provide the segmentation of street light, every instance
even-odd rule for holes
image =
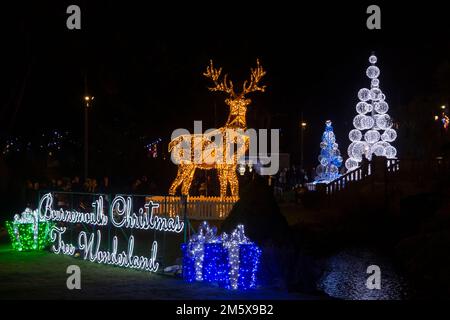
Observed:
[[[84,105],[85,103],[84,112],[84,116],[85,114],[84,121],[84,151],[84,178],[87,179],[88,177],[88,159],[89,141],[88,137],[89,131],[89,125],[88,110],[90,106],[91,106],[94,99],[94,96],[85,95],[84,98]]]
[[[304,161],[304,130],[305,130],[307,126],[307,121],[306,123],[303,119],[303,111],[301,114],[300,128],[301,142],[300,141],[301,147],[301,154],[300,165],[301,169],[303,169]]]
[[[442,105],[441,108],[443,110],[447,109],[446,108],[446,105]]]
[[[94,99],[94,96],[92,96],[86,95],[85,97],[84,95],[85,107],[88,108]]]

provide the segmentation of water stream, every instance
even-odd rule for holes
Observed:
[[[357,248],[353,248],[343,250],[329,257],[326,263],[326,271],[318,283],[318,288],[332,297],[349,300],[403,300],[408,298],[408,286],[405,278],[400,275],[389,257],[374,250]],[[375,265],[379,266],[381,273],[381,289],[369,289],[366,285],[367,279],[373,273],[367,273],[367,268],[371,265]]]

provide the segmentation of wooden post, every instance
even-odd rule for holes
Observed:
[[[187,241],[187,230],[188,226],[187,213],[187,196],[185,195],[181,195],[181,200],[183,208],[183,212],[184,230],[184,243],[188,242]]]

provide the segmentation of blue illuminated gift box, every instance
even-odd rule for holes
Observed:
[[[195,260],[194,256],[190,254],[188,249],[189,245],[185,243],[181,245],[183,257],[182,273],[183,277],[186,281],[191,282],[195,281]]]
[[[257,273],[261,255],[261,250],[254,244],[239,244],[239,269],[237,283],[237,288],[242,290],[256,288],[257,282]],[[232,284],[229,285],[232,286]]]
[[[205,243],[204,246],[203,273],[203,280],[207,282],[213,283],[217,283],[222,286],[226,286],[228,283],[229,264],[228,259],[228,252],[221,243]]]
[[[261,254],[261,250],[245,236],[244,227],[240,224],[230,235],[223,233],[220,238],[215,235],[215,229],[210,227],[207,223],[203,222],[199,229],[198,233],[192,236],[188,243],[182,245],[183,259],[183,277],[187,282],[200,281],[205,281],[211,283],[216,283],[220,286],[229,289],[246,289],[255,288],[257,283],[257,272]]]

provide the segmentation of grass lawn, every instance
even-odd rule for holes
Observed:
[[[59,255],[48,252],[14,252],[9,245],[0,245],[0,299],[197,299],[297,299],[315,299],[313,297],[262,288],[248,291],[231,291],[203,283],[186,283],[181,279],[169,276],[98,264],[67,256]],[[66,270],[69,265],[78,265],[81,270],[81,290],[68,290],[66,286],[67,277]]]

